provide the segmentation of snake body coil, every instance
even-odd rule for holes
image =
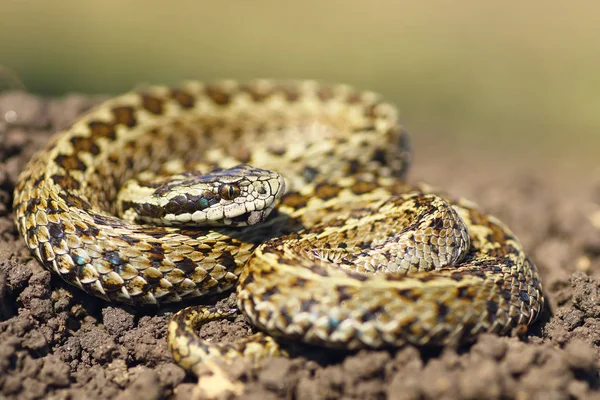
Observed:
[[[410,159],[407,135],[398,124],[396,109],[369,92],[360,92],[344,85],[328,86],[310,82],[282,83],[259,81],[248,84],[191,82],[176,89],[156,87],[114,98],[87,114],[32,159],[19,178],[14,197],[15,221],[29,248],[44,266],[75,286],[104,299],[136,305],[168,303],[226,290],[237,284],[238,305],[252,323],[270,335],[325,345],[350,348],[457,343],[483,332],[507,333],[527,326],[538,316],[543,304],[538,272],[515,237],[503,224],[463,199],[447,199],[423,187],[410,187],[402,181]],[[227,313],[206,309],[176,316],[169,329],[169,343],[177,362],[190,370],[213,349],[197,341],[189,325]],[[198,172],[216,169],[217,179],[191,191],[189,179],[207,180]],[[258,166],[258,176],[241,185],[246,167],[239,164]],[[180,190],[166,175],[174,174],[188,191],[169,195],[165,189]],[[139,195],[143,188],[158,196],[152,201]],[[130,190],[129,179],[141,177],[141,184]],[[242,348],[230,346],[216,352],[243,352]],[[143,176],[168,180],[161,187]],[[270,347],[264,336],[250,341]],[[278,176],[262,170],[275,170],[284,177],[286,185]],[[149,226],[160,219],[168,226]],[[203,226],[188,226],[198,219]],[[276,201],[280,204],[268,219]],[[239,180],[231,171],[242,172]]]

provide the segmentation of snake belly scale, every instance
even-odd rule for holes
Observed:
[[[345,85],[323,85],[311,81],[277,82],[263,80],[242,84],[231,81],[208,84],[191,81],[177,88],[154,86],[111,99],[85,115],[34,156],[20,176],[13,196],[15,221],[29,249],[45,267],[81,289],[106,300],[134,305],[173,303],[237,287],[237,306],[257,328],[271,336],[334,347],[350,348],[459,343],[484,332],[508,333],[522,330],[535,320],[543,307],[542,289],[536,266],[525,256],[521,244],[507,227],[466,200],[442,195],[424,186],[408,186],[403,179],[411,159],[407,133],[400,127],[396,109],[371,92],[362,92]],[[202,343],[194,333],[194,325],[232,314],[214,307],[198,307],[177,312],[169,328],[169,345],[177,362],[190,371],[205,357],[277,353],[274,340],[260,333],[238,344],[224,345]],[[148,190],[154,201],[138,194]]]

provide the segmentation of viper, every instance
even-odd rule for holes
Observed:
[[[323,85],[312,81],[282,82],[263,80],[244,84],[231,81],[214,83],[188,82],[176,88],[153,86],[108,100],[79,119],[34,156],[19,177],[14,196],[14,216],[18,229],[30,250],[45,267],[78,288],[108,301],[138,305],[174,303],[235,288],[238,308],[261,332],[235,344],[201,342],[194,330],[208,320],[230,316],[236,311],[209,306],[188,307],[175,315],[169,327],[168,342],[175,360],[190,372],[209,357],[262,357],[280,352],[275,338],[350,349],[393,346],[462,343],[485,331],[505,334],[523,330],[537,318],[544,304],[538,270],[524,252],[521,243],[504,224],[465,199],[449,196],[423,185],[408,185],[405,179],[411,156],[408,135],[400,125],[396,108],[373,93],[342,85]]]

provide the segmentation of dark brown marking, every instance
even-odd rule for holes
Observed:
[[[134,167],[135,163],[134,158],[131,156],[129,156],[124,159],[124,164],[126,168],[130,170],[131,169]]]
[[[300,96],[298,91],[296,87],[288,86],[282,88],[285,97],[288,102],[294,102],[298,100]]]
[[[361,321],[364,323],[369,321],[376,320],[382,312],[385,312],[385,308],[382,305],[374,307],[374,308],[369,310],[361,315]]]
[[[164,103],[162,99],[146,94],[142,94],[142,106],[149,112],[153,114],[158,115],[162,114],[164,110]]]
[[[308,197],[303,196],[298,193],[295,192],[287,194],[282,198],[282,203],[288,206],[296,209],[300,208],[305,207],[309,199]]]
[[[191,274],[196,269],[197,265],[197,264],[190,259],[186,257],[185,256],[182,260],[175,262],[176,267],[180,269],[187,275]]]
[[[121,107],[116,107],[111,110],[113,114],[115,119],[115,123],[124,125],[128,127],[132,127],[136,125],[137,121],[135,117],[135,112],[133,107],[129,106],[119,106]]]
[[[71,137],[71,142],[76,152],[87,152],[93,155],[97,155],[100,151],[98,146],[92,139],[83,137],[76,137]]]
[[[479,278],[483,280],[485,280],[486,276],[484,272],[481,270],[471,270],[470,273],[471,275]]]
[[[43,173],[41,173],[40,176],[39,176],[34,180],[33,185],[34,187],[38,187],[45,179],[45,174]]]
[[[353,92],[349,94],[346,100],[347,103],[350,104],[357,104],[362,102],[362,98],[361,93],[357,92]]]
[[[531,301],[529,294],[523,291],[520,291],[519,294],[519,298],[520,296],[521,300],[527,304]]]
[[[443,229],[444,227],[444,220],[443,218],[435,217],[431,219],[430,226],[431,227],[435,229]]]
[[[319,171],[318,169],[310,166],[306,166],[303,172],[303,176],[306,182],[312,182],[315,178],[318,175]]]
[[[348,166],[348,173],[349,175],[353,175],[357,174],[360,170],[361,166],[360,162],[356,160],[350,160]]]
[[[284,146],[283,145],[273,144],[269,144],[271,145],[267,145],[267,151],[272,154],[278,156],[280,156],[284,154],[286,150]]]
[[[102,285],[104,289],[108,292],[113,292],[121,290],[122,286],[121,282],[113,280],[109,273],[101,276]]]
[[[458,282],[462,281],[463,277],[462,273],[454,272],[450,275],[450,278]]]
[[[163,238],[161,237],[165,235],[165,231],[163,227],[157,227],[159,226],[154,227],[146,226],[144,229],[144,234],[146,234],[153,238],[158,239]]]
[[[341,190],[339,186],[327,184],[328,183],[322,183],[324,184],[319,184],[315,189],[315,195],[320,198],[326,200],[333,198],[337,196]]]
[[[251,273],[249,274],[248,274],[243,282],[241,280],[239,284],[248,285],[254,282],[255,280],[255,278],[253,274]]]
[[[64,235],[64,225],[60,222],[58,223],[48,222],[47,226],[50,237],[50,241],[52,245],[56,247],[60,245],[60,242]]]
[[[97,227],[90,225],[88,225],[87,234],[93,237],[95,237],[99,234],[99,230]]]
[[[222,90],[219,86],[213,85],[208,85],[205,89],[206,93],[212,100],[215,104],[222,105],[227,105],[230,101],[230,95]]]
[[[372,242],[373,241],[362,241],[356,245],[358,246],[358,247],[364,250],[372,248],[374,246]],[[387,259],[389,260],[390,258],[390,254],[385,253],[381,254]]]
[[[154,267],[158,268],[159,270],[165,258],[164,250],[160,242],[151,242],[149,241],[145,243],[149,245],[153,248],[147,252],[148,257],[151,261]],[[146,232],[146,229],[143,230]]]
[[[351,188],[352,192],[358,195],[370,192],[376,189],[377,187],[374,183],[365,181],[357,181]]]
[[[208,247],[200,247],[196,246],[194,251],[197,251],[206,255],[210,254],[212,252],[212,248]],[[190,236],[197,236],[197,231],[190,231],[183,229],[179,232],[183,235]]]
[[[138,215],[153,218],[163,218],[166,212],[164,208],[159,206],[154,205],[145,203],[140,204],[131,202],[123,202],[122,206],[124,211],[128,209],[133,208]]]
[[[267,301],[275,294],[279,293],[279,291],[277,287],[271,287],[267,289],[262,293],[262,298],[264,298],[260,301]]]
[[[414,290],[410,289],[398,289],[397,291],[398,295],[411,301],[415,301],[419,300],[420,296],[418,292]]]
[[[46,209],[46,213],[50,215],[61,214],[63,213],[63,210],[58,206],[58,202],[54,200],[50,200],[49,204],[48,204]]]
[[[126,222],[116,217],[112,216],[93,213],[93,218],[95,223],[102,226],[121,227],[127,226]]]
[[[376,110],[379,105],[379,103],[375,103],[365,108],[365,110],[364,115],[369,118],[373,118],[377,117],[377,112]]]
[[[372,160],[380,163],[383,165],[387,164],[386,159],[386,151],[383,149],[378,148],[378,149],[375,150],[372,157]]]
[[[140,240],[133,236],[125,235],[123,235],[119,238],[129,244],[131,246],[133,246],[140,243]]]
[[[223,251],[219,257],[217,258],[217,262],[218,262],[222,265],[229,271],[233,271],[236,267],[236,265],[235,260],[230,251]]]
[[[346,224],[346,220],[342,218],[335,218],[329,221],[328,220],[327,226],[330,227],[334,228],[335,227],[341,227],[345,225]],[[317,233],[319,232],[321,228],[313,228],[315,233]]]
[[[319,304],[318,303],[315,299],[311,298],[310,299],[302,300],[301,303],[300,307],[301,311],[305,312],[309,312],[312,310],[313,306],[317,306]]]
[[[78,190],[81,188],[81,184],[69,174],[64,175],[54,174],[50,178],[54,184],[59,186],[67,190]]]
[[[148,268],[142,272],[142,276],[147,282],[143,283],[140,285],[137,283],[135,284],[134,289],[138,289],[139,287],[140,294],[147,293],[153,285],[155,287],[160,281],[163,277],[162,273],[154,269]],[[133,282],[128,280],[127,284],[129,287],[133,286]]]
[[[492,324],[496,318],[498,310],[498,305],[495,301],[488,300],[487,303],[488,321]]]
[[[425,283],[433,281],[437,279],[437,277],[435,275],[431,274],[432,275],[427,275],[420,277],[420,280]]]
[[[231,128],[231,134],[233,139],[235,140],[239,140],[244,134],[244,129],[240,126],[235,126]]]
[[[172,98],[176,100],[182,108],[189,109],[187,108],[192,108],[195,104],[195,98],[191,95],[181,89],[172,89],[171,94]]]
[[[352,292],[347,289],[349,288],[345,286],[341,286],[337,288],[337,292],[340,303],[341,302],[351,299],[353,294]]]
[[[114,153],[110,154],[109,154],[107,158],[107,161],[112,164],[118,164],[120,159],[118,155]]]
[[[302,288],[305,287],[308,282],[306,279],[299,277],[297,277],[294,281],[295,286]]]
[[[254,102],[261,102],[268,98],[272,93],[272,89],[266,90],[258,90],[258,88],[253,85],[245,85],[242,87],[242,91],[243,90],[249,94],[252,98]]]
[[[116,132],[113,124],[100,121],[89,121],[88,125],[91,131],[92,137],[93,139],[100,138],[105,138],[111,140],[116,140]]]
[[[75,221],[74,224],[75,229],[77,236],[82,237],[80,236],[89,235],[90,231],[89,233],[88,225],[84,223],[79,221]]]
[[[28,200],[26,208],[27,212],[31,214],[32,213],[36,211],[37,207],[40,203],[40,199],[35,197]]]
[[[473,290],[470,289],[472,288],[466,287],[459,287],[457,293],[457,297],[461,299],[464,299],[473,300],[475,296],[474,295]]]
[[[450,312],[450,308],[448,306],[441,302],[438,302],[437,305],[438,311],[437,316],[438,320],[442,322],[445,321],[446,317],[449,313]]]
[[[263,123],[258,123],[255,128],[255,131],[257,135],[263,135],[267,130],[267,126]]]
[[[164,209],[167,214],[174,214],[176,215],[182,213],[187,202],[187,198],[183,195],[178,195],[169,200],[169,202],[164,205]]]
[[[285,323],[288,325],[291,325],[293,321],[293,320],[292,316],[288,313],[286,309],[281,309],[280,311],[280,315],[285,319]]]
[[[60,154],[54,159],[55,163],[61,167],[66,171],[73,170],[85,171],[87,167],[75,154],[71,155],[66,155]]]
[[[348,276],[361,282],[367,281],[367,280],[371,278],[365,274],[354,272],[348,272]]]
[[[334,94],[332,88],[328,86],[323,86],[318,89],[317,94],[317,95],[321,101],[325,102],[331,100],[334,96]]]

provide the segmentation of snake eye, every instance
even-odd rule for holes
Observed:
[[[239,186],[231,184],[222,184],[219,188],[219,193],[221,197],[227,200],[232,200],[240,195],[240,190]]]

